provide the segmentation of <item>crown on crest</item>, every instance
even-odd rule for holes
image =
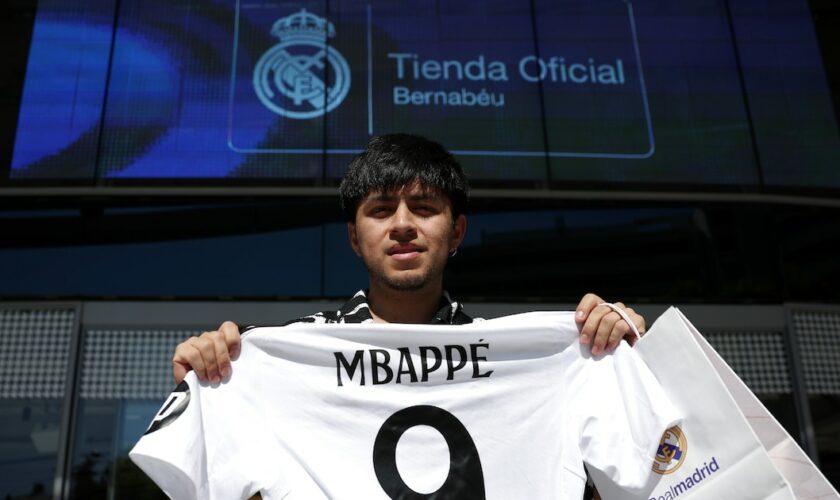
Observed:
[[[299,12],[279,19],[274,23],[271,30],[271,34],[282,40],[284,37],[289,38],[315,38],[322,40],[326,37],[335,37],[335,29],[333,24],[325,19],[314,14],[303,8]]]

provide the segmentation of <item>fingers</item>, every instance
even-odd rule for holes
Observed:
[[[597,325],[597,322],[591,324],[587,321],[591,313],[604,300],[592,293],[586,293],[576,308],[575,320],[579,325],[583,325],[580,338],[581,343],[585,345],[590,343],[597,328],[594,328],[590,325]],[[588,323],[591,327],[587,328]]]
[[[589,315],[584,325],[582,332],[591,338],[591,352],[597,355],[602,353],[608,347],[612,333],[620,319],[619,315],[606,306],[598,306]]]
[[[620,315],[607,306],[597,306],[590,310],[582,327],[580,340],[582,344],[591,344],[591,352],[596,355],[615,349],[623,338],[632,345],[636,343],[636,336],[631,327]],[[645,330],[645,319],[631,308],[626,307],[622,302],[614,303],[625,312],[642,335]],[[584,297],[581,304],[588,298]]]
[[[173,373],[176,383],[180,383],[186,375],[189,370],[195,371],[198,378],[203,381],[218,383],[231,374],[231,358],[237,356],[240,350],[239,328],[232,322],[225,322],[215,331],[205,332],[199,337],[192,337],[178,345],[173,356]]]
[[[212,335],[210,339],[212,343],[215,365],[208,364],[208,378],[214,383],[218,383],[222,378],[226,378],[230,373],[231,368],[230,361],[230,354],[223,334],[218,335]]]
[[[180,384],[184,379],[189,370],[189,368],[173,360],[173,376],[176,385]]]
[[[612,323],[612,327],[607,335],[607,339],[603,349],[606,351],[614,350],[618,345],[622,338],[628,337],[636,337],[630,326],[619,314],[614,311],[612,311],[609,317],[611,319],[617,316],[616,320]],[[619,302],[615,304],[626,311],[626,307],[623,303]]]
[[[226,321],[219,327],[219,331],[223,334],[227,348],[231,359],[235,359],[238,357],[240,350],[240,342],[241,338],[239,329],[237,325],[230,321]]]
[[[645,334],[646,330],[646,323],[644,317],[635,312],[632,308],[627,307],[624,310],[630,318],[638,331],[640,336]],[[625,338],[631,346],[635,345],[638,339],[635,334],[631,331],[625,335]]]
[[[194,370],[200,380],[207,380],[205,365],[201,351],[196,348],[193,344],[199,338],[194,336],[179,344],[176,348],[173,357],[173,373],[176,383],[180,383],[186,375],[187,371]]]

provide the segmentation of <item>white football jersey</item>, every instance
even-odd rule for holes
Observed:
[[[452,498],[503,499],[526,498],[580,500],[585,486],[584,462],[604,472],[622,488],[635,489],[646,483],[663,431],[676,423],[678,415],[647,368],[623,341],[614,354],[592,356],[587,347],[580,348],[573,312],[528,313],[464,325],[340,324],[297,324],[280,328],[255,328],[243,336],[241,354],[233,364],[232,377],[216,386],[198,382],[193,372],[169,398],[129,456],[172,498],[209,499],[247,498],[258,491],[265,498]]]

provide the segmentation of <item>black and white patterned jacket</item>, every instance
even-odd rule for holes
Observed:
[[[339,309],[335,311],[323,311],[287,322],[286,325],[299,322],[314,323],[357,323],[374,322],[367,301],[366,291],[364,289],[359,291]],[[473,319],[463,311],[463,305],[453,300],[445,290],[441,299],[440,307],[430,324],[442,324],[457,325],[473,323]]]

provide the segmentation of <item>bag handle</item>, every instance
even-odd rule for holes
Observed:
[[[618,306],[612,303],[603,302],[598,305],[603,305],[611,308],[614,312],[618,313],[621,318],[628,324],[637,338],[637,340],[642,337],[639,331],[635,325],[624,310],[623,310]]]

